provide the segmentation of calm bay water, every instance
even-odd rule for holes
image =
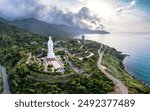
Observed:
[[[89,34],[85,35],[85,37],[87,40],[91,40],[99,42],[107,45],[111,47],[115,48],[119,51],[123,52],[125,54],[131,55],[127,57],[126,57],[124,61],[124,64],[126,68],[126,70],[137,78],[141,80],[150,85],[150,33],[113,33],[111,34],[105,35],[93,34]],[[78,36],[74,38],[80,38],[82,37]]]

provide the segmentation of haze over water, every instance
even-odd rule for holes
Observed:
[[[99,42],[107,45],[111,47],[115,48],[119,51],[124,52],[122,53],[126,54],[131,55],[125,58],[124,63],[128,72],[135,76],[137,78],[141,80],[150,85],[150,33],[111,33],[113,34],[101,35],[94,34],[89,34],[85,35],[85,37],[87,40],[91,40]],[[76,37],[79,38],[81,37]]]

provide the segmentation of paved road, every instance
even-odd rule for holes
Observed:
[[[115,86],[115,93],[120,94],[128,94],[128,90],[124,84],[119,80],[107,72],[106,72],[105,68],[106,69],[101,63],[102,63],[102,58],[105,51],[107,47],[108,46],[101,45],[101,47],[98,51],[99,55],[99,59],[97,65],[98,67],[101,71],[103,73],[111,80],[114,82]]]
[[[2,73],[3,81],[3,94],[10,94],[10,91],[8,82],[7,75],[5,67],[4,67],[0,65],[0,69]]]
[[[72,68],[76,73],[81,73],[82,70],[71,62],[72,61],[67,60],[67,61]]]

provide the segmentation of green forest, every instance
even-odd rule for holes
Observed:
[[[39,54],[41,48],[48,48],[44,44],[48,41],[48,37],[35,34],[29,32],[7,24],[0,22],[0,64],[6,68],[8,76],[8,80],[10,87],[11,93],[16,94],[104,94],[113,93],[115,87],[114,83],[110,80],[98,69],[97,64],[98,58],[99,60],[98,50],[101,46],[101,44],[96,42],[86,41],[89,43],[84,45],[83,49],[79,47],[81,47],[78,40],[69,39],[66,36],[66,39],[62,39],[64,41],[60,45],[68,49],[71,54],[80,53],[78,56],[69,56],[65,52],[61,51],[57,51],[56,53],[61,55],[62,60],[65,64],[65,68],[66,72],[62,75],[59,73],[53,73],[51,74],[40,72],[38,68],[33,64],[30,66],[26,63],[28,58],[28,54],[31,53],[35,55]],[[118,52],[114,49],[109,47],[105,52],[102,64],[108,68],[107,71],[115,77],[119,79],[126,85],[129,90],[129,93],[150,93],[150,89],[143,83],[142,83],[131,76],[124,70],[124,67],[122,62],[125,56],[120,52]],[[68,58],[71,61],[79,68],[83,70],[83,74],[79,74],[72,70],[69,65],[63,57],[64,56],[68,56]],[[2,76],[0,72],[0,93],[3,89],[2,84]],[[85,56],[89,55],[89,52],[93,53],[93,56],[86,58]],[[61,39],[60,38],[55,37],[52,41],[57,41]],[[83,60],[79,60],[79,57],[83,57]]]
[[[93,94],[103,94],[108,93],[113,91],[114,85],[112,81],[111,81],[98,70],[95,66],[96,66],[96,62],[98,58],[90,58],[92,59],[88,60],[89,64],[92,68],[85,73],[89,74],[89,73],[93,75],[88,76],[85,74],[81,75],[75,74],[72,77],[63,79],[61,81],[59,80],[52,82],[44,81],[40,81],[33,78],[30,78],[30,75],[44,75],[44,74],[37,73],[30,70],[28,66],[26,65],[27,57],[27,53],[31,52],[36,54],[37,53],[38,53],[40,47],[44,45],[42,44],[48,40],[48,38],[47,37],[43,37],[39,35],[34,34],[10,25],[6,24],[0,22],[0,63],[7,68],[8,77],[11,93],[20,94],[28,94],[45,93],[56,94],[60,93],[67,94],[84,94],[88,93]],[[39,44],[37,45],[39,46],[35,46],[30,43],[33,41]],[[94,48],[95,47],[100,47],[100,43],[95,46],[93,44],[93,50]],[[48,75],[46,74],[45,76],[49,77],[52,76],[56,76],[54,75]],[[55,39],[57,38],[52,38]]]

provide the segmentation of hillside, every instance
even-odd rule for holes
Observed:
[[[0,21],[4,23],[9,23],[9,21],[5,19],[0,17]]]
[[[48,36],[50,35],[61,38],[64,37],[66,38],[71,37],[82,34],[109,34],[108,32],[101,30],[94,30],[86,29],[82,29],[78,27],[70,27],[63,25],[50,24],[33,18],[25,19],[21,20],[9,21],[2,18],[0,18],[0,21],[13,25],[26,30],[36,34],[39,34],[43,36]]]
[[[5,48],[10,47],[14,45],[20,45],[30,43],[30,42],[36,40],[34,39],[41,41],[39,40],[45,39],[39,35],[28,32],[24,30],[20,29],[15,26],[13,26],[0,22],[0,48],[4,47]]]
[[[47,93],[56,94],[61,94],[59,93],[68,94],[76,93],[77,94],[92,93],[96,94],[101,93],[107,93],[113,91],[113,83],[100,72],[93,64],[97,65],[96,64],[97,60],[96,61],[95,56],[86,60],[83,68],[87,71],[82,74],[75,73],[73,70],[66,61],[67,60],[63,60],[63,57],[69,55],[64,52],[59,51],[55,49],[56,54],[62,54],[61,57],[65,66],[65,70],[67,71],[63,74],[58,73],[54,71],[52,74],[42,72],[42,69],[44,65],[38,66],[42,64],[42,60],[39,64],[36,64],[37,60],[38,59],[42,59],[36,57],[41,53],[41,49],[43,48],[47,49],[47,46],[43,44],[45,43],[47,38],[25,31],[14,26],[12,26],[0,22],[0,64],[1,64],[6,68],[7,72],[9,85],[10,85],[10,89],[11,93],[18,94],[32,94],[30,93],[38,94],[42,93],[47,94]],[[77,40],[73,40],[68,39],[64,40],[62,45],[70,47],[70,46],[74,45],[74,49],[79,49],[80,45]],[[93,43],[90,45],[86,47],[93,52],[94,48],[96,50],[94,52],[98,52],[97,51],[95,47],[99,47],[99,45],[94,45],[97,43]],[[27,62],[29,59],[29,56],[30,52],[34,56],[29,60],[31,61],[35,59],[35,63],[31,62],[29,65]],[[72,60],[78,60],[78,58],[76,58]],[[32,44],[32,42],[36,43],[38,44]]]
[[[0,64],[6,67],[7,70],[9,83],[11,92],[17,94],[33,93],[35,94],[40,93],[44,94],[48,93],[55,94],[65,93],[66,94],[92,94],[90,93],[99,94],[110,93],[114,91],[114,86],[113,82],[106,77],[97,67],[97,62],[99,57],[97,51],[102,44],[95,42],[87,41],[88,44],[86,44],[81,49],[81,43],[76,40],[65,39],[54,47],[55,54],[60,56],[62,60],[65,65],[65,70],[66,70],[64,74],[59,74],[61,73],[54,72],[50,74],[42,71],[44,65],[39,65],[43,63],[41,59],[38,55],[41,54],[41,48],[48,49],[45,43],[47,40],[47,38],[25,31],[14,26],[11,26],[7,24],[0,22]],[[149,88],[143,84],[126,74],[126,73],[122,67],[122,62],[124,55],[119,55],[120,53],[113,49],[109,48],[104,55],[104,59],[103,64],[109,68],[108,72],[109,71],[114,73],[120,79],[128,86],[130,93],[149,93]],[[82,74],[74,72],[72,66],[71,68],[64,58],[69,58],[69,61],[73,62],[75,66],[83,70]],[[77,54],[76,56],[70,56],[67,52],[58,50],[59,49],[58,45],[61,48],[68,49],[68,51],[72,55],[75,53]],[[84,56],[86,56],[91,53],[95,54],[88,58]],[[30,59],[30,53],[34,56],[31,57]],[[78,58],[83,58],[82,61]],[[31,62],[26,62],[29,61],[29,57]],[[89,54],[85,53],[89,51]],[[34,42],[35,44],[31,44]],[[45,49],[45,53],[47,52]],[[2,87],[1,83],[0,87]]]

